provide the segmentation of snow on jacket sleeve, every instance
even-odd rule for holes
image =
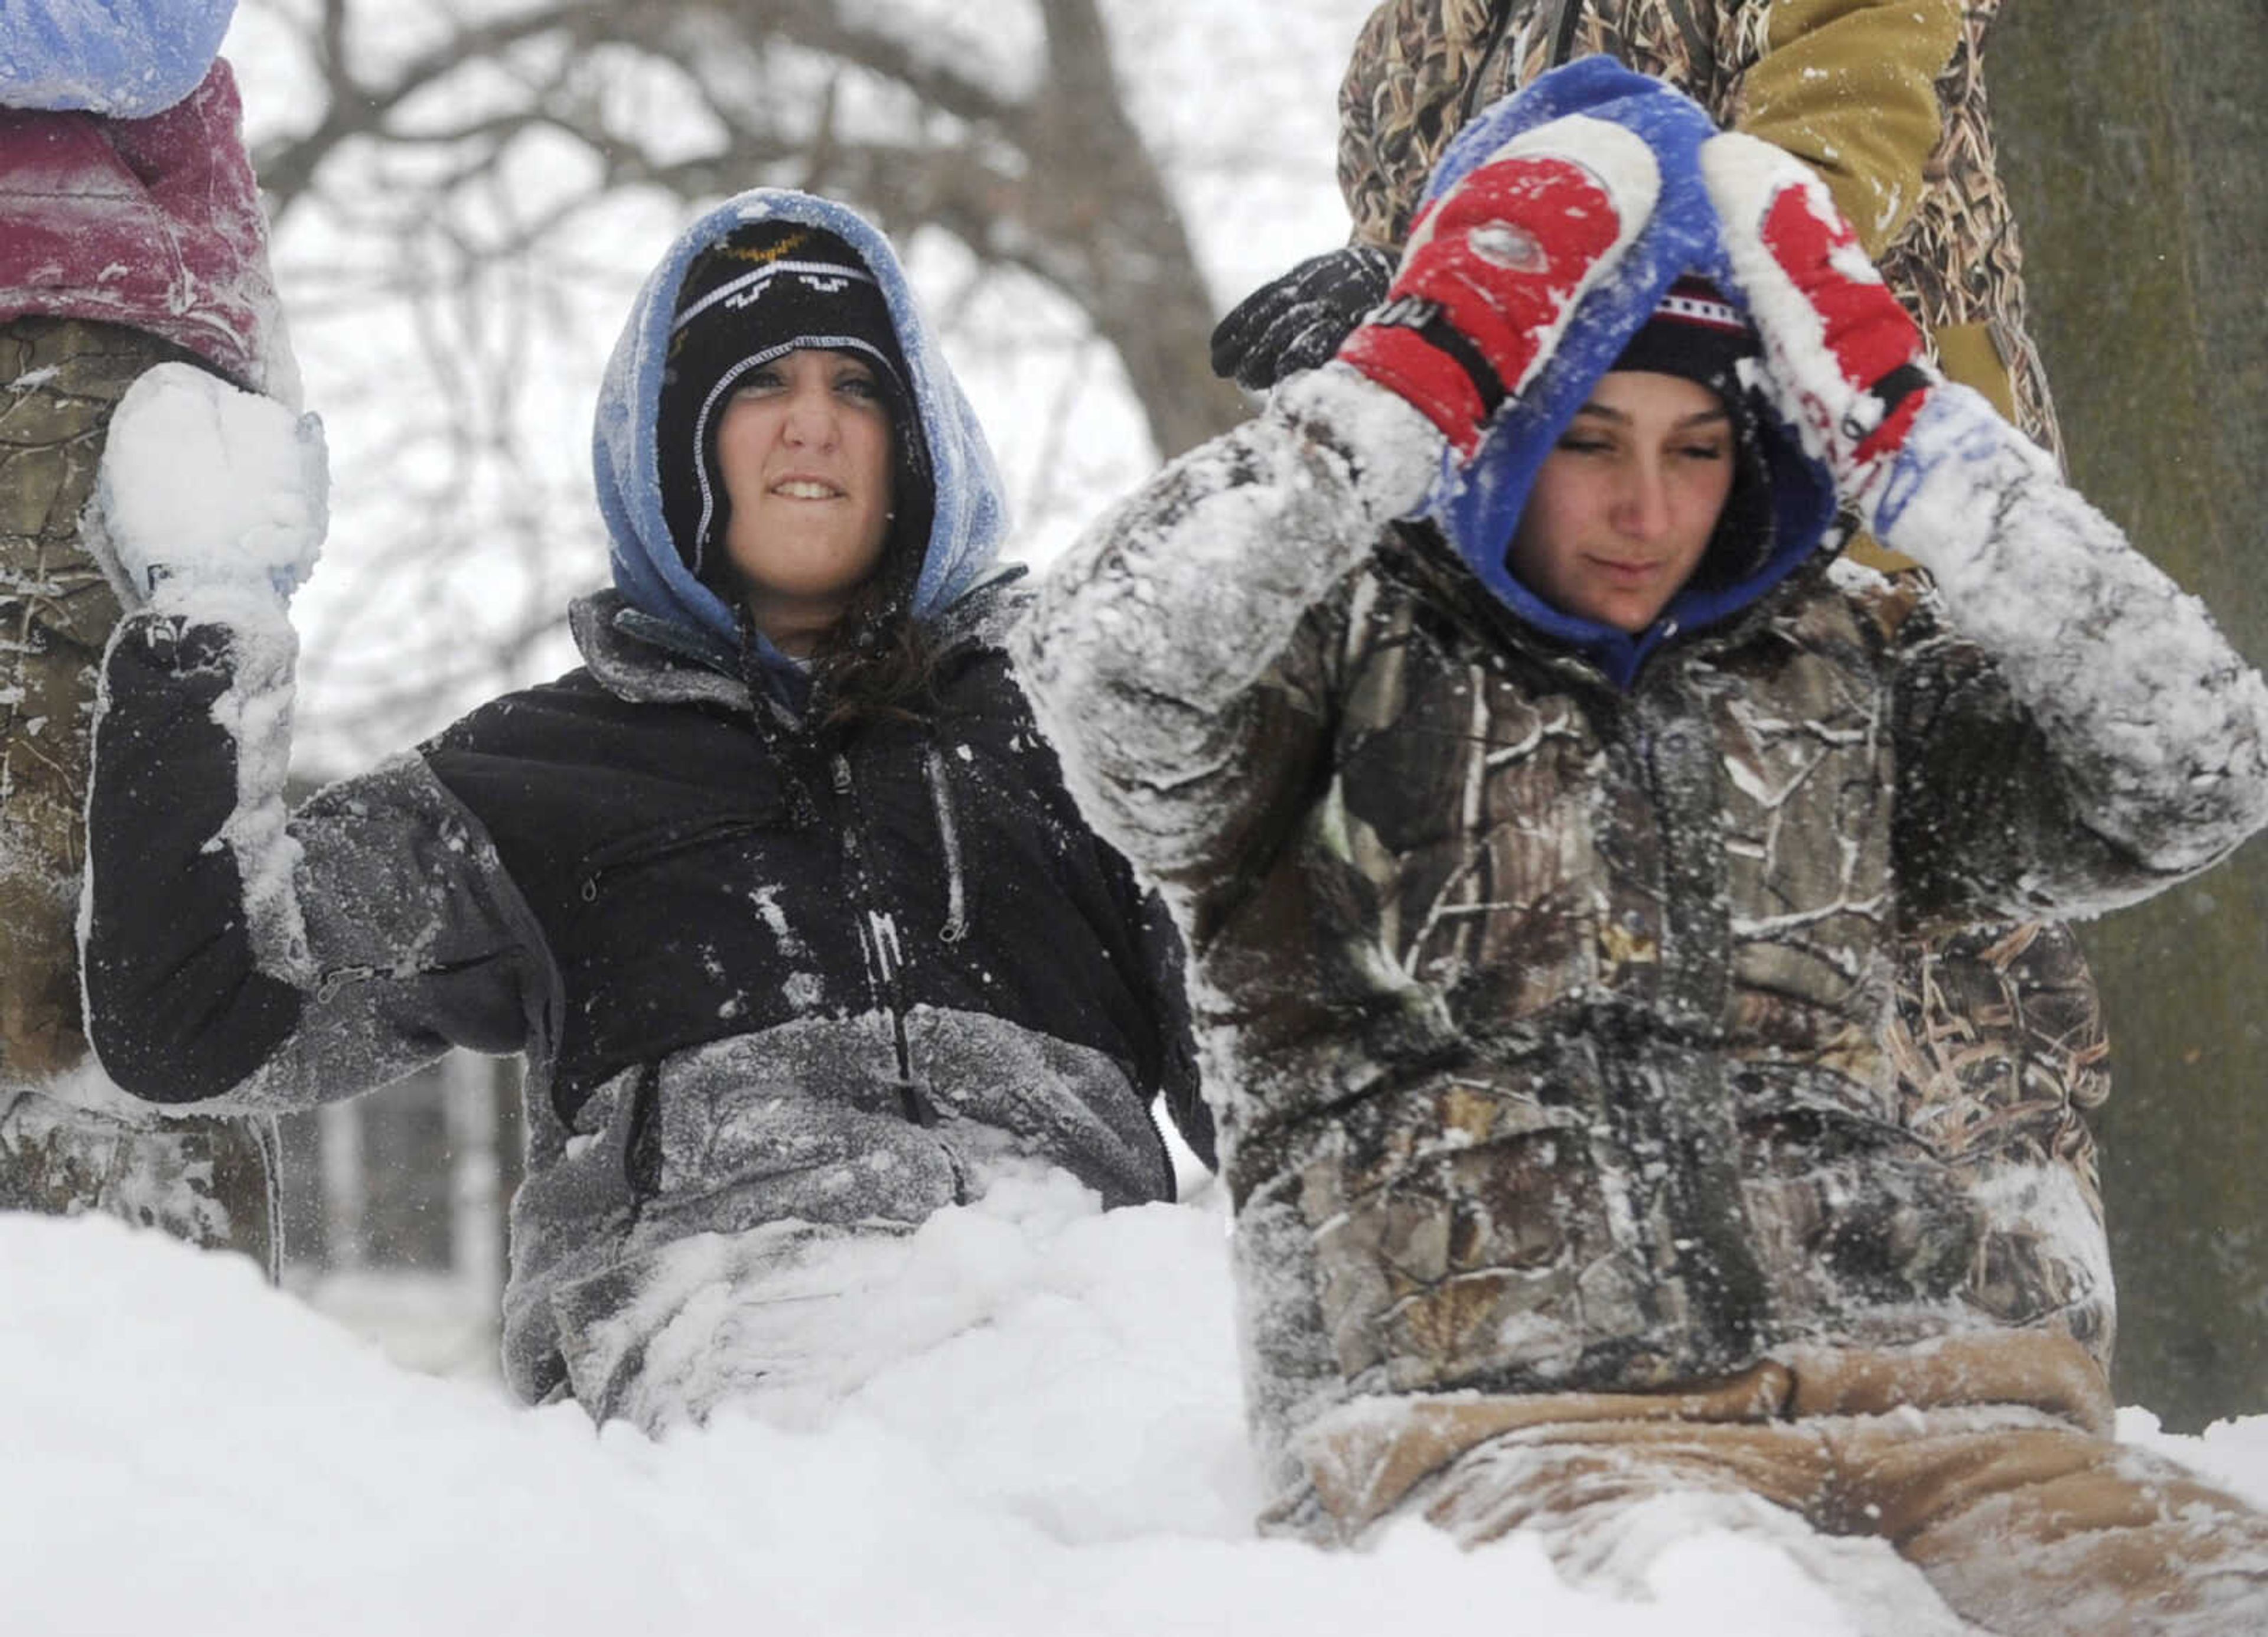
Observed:
[[[1181,458],[1098,522],[1055,568],[1017,635],[1020,673],[1087,818],[1150,877],[1185,892],[1251,879],[1307,801],[1306,777],[1326,716],[1316,643],[1298,641],[1303,622],[1368,554],[1387,524],[1418,506],[1439,468],[1441,437],[1401,400],[1336,364],[1287,383],[1260,417]],[[1183,898],[1183,921],[1201,951],[1226,904]]]
[[[145,119],[180,101],[202,82],[217,55],[237,0],[0,0],[0,106],[40,110],[80,110],[118,118]]]
[[[295,642],[277,602],[220,620],[145,611],[122,621],[105,658],[88,805],[88,866],[80,929],[89,1039],[105,1072],[127,1091],[154,1103],[207,1105],[224,1112],[302,1106],[353,1095],[408,1073],[455,1044],[497,1053],[519,1048],[543,993],[541,942],[478,823],[441,787],[420,756],[402,756],[317,796],[287,822],[283,803]]]
[[[2220,860],[2268,821],[2268,685],[2228,644],[2202,605],[2131,547],[2119,530],[2060,481],[2051,460],[1967,388],[1939,387],[1870,502],[1877,537],[1932,570],[1949,638],[1917,623],[1900,681],[1901,870],[1905,897],[1920,911],[2096,914],[2139,899]]]

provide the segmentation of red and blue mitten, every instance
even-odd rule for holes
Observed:
[[[1645,225],[1660,190],[1659,168],[1646,140],[1620,126],[1578,114],[1551,121],[1510,140],[1432,202],[1417,220],[1386,302],[1346,339],[1337,357],[1421,410],[1466,459],[1478,451],[1488,420],[1507,398],[1517,396],[1547,362],[1579,303],[1614,267]]]
[[[1777,147],[1747,136],[1727,133],[1702,145],[1701,171],[1722,226],[1726,253],[1763,342],[1769,367],[1765,385],[1782,414],[1829,466],[1844,496],[1854,500],[1866,494],[1902,443],[1940,378],[1928,362],[1925,339],[1859,245],[1856,233],[1835,206],[1826,185],[1805,164]]]

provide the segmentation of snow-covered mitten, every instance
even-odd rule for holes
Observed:
[[[1712,137],[1700,150],[1701,171],[1722,226],[1727,254],[1762,339],[1767,363],[1766,390],[1815,454],[1827,462],[1845,498],[1859,500],[1873,485],[1941,378],[1929,363],[1922,334],[1867,256],[1822,180],[1803,163],[1779,148],[1743,134]]]
[[[1370,245],[1350,245],[1308,258],[1247,296],[1218,325],[1211,336],[1210,353],[1212,372],[1254,392],[1267,391],[1287,376],[1327,363],[1358,323],[1385,298],[1396,265],[1392,253]]]
[[[1548,360],[1581,297],[1613,268],[1652,213],[1660,188],[1659,167],[1645,140],[1627,128],[1582,114],[1544,123],[1512,139],[1433,201],[1417,220],[1388,299],[1346,341],[1338,357],[1422,411],[1464,457],[1477,451],[1488,419],[1505,400],[1519,393]]]
[[[281,605],[313,569],[328,520],[327,457],[320,421],[266,397],[245,392],[194,365],[170,362],[148,370],[124,394],[113,415],[89,511],[87,536],[106,555],[133,599],[179,612],[209,592],[239,602],[247,596]]]

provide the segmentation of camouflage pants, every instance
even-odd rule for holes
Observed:
[[[86,322],[24,317],[0,326],[0,1207],[66,1215],[97,1209],[161,1228],[195,1244],[241,1249],[274,1271],[273,1130],[266,1125],[202,1119],[146,1124],[72,1112],[38,1089],[85,1063],[75,941],[94,686],[105,643],[122,611],[113,590],[78,539],[78,518],[91,493],[109,415],[125,390],[151,365],[187,355],[138,331]]]

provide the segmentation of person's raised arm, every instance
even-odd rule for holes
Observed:
[[[1651,212],[1660,180],[1645,142],[1619,127],[1577,116],[1516,136],[1440,196],[1418,222],[1386,305],[1345,341],[1336,363],[1287,385],[1261,417],[1184,457],[1098,523],[1051,575],[1021,633],[1021,672],[1092,821],[1149,875],[1175,888],[1233,894],[1307,804],[1307,782],[1329,713],[1327,681],[1335,650],[1324,605],[1374,547],[1386,525],[1420,508],[1441,473],[1443,446],[1469,457],[1491,414],[1541,369],[1580,297],[1610,272]],[[1186,917],[1201,951],[1219,905],[1200,901]]]
[[[2268,685],[2228,643],[2205,609],[2129,545],[2119,530],[2060,481],[2051,461],[1973,391],[1944,381],[1925,363],[1919,334],[1871,267],[1816,176],[1781,150],[1749,137],[1725,135],[1704,146],[1703,169],[1765,348],[1765,386],[1834,471],[1843,494],[1876,538],[1931,571],[1948,629],[1968,647],[1934,642],[1908,668],[1901,749],[1905,861],[1919,907],[2016,914],[2098,912],[2139,899],[2220,859],[2268,821]],[[1977,744],[1998,745],[1994,789],[1947,788],[1961,769],[1977,769]]]
[[[105,656],[87,811],[88,864],[80,928],[89,1040],[109,1078],[146,1101],[248,1108],[298,1105],[368,1089],[435,1057],[451,1042],[510,1050],[523,1032],[516,902],[476,826],[413,755],[328,792],[288,819],[284,801],[297,645],[285,600],[313,563],[326,524],[326,482],[319,425],[189,364],[164,364],[144,375],[121,401],[106,444],[91,521],[129,608]]]

